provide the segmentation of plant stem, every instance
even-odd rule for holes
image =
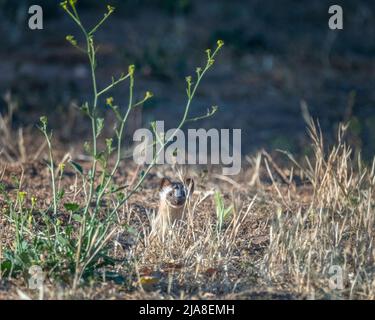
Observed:
[[[53,196],[53,210],[55,216],[57,213],[57,198],[55,180],[55,175],[53,158],[52,147],[50,139],[46,130],[46,128],[45,127],[42,131],[45,136],[46,139],[49,152],[49,157],[50,163],[49,167],[51,176],[51,180]]]
[[[163,150],[166,145],[170,142],[178,131],[185,123],[187,119],[189,112],[191,103],[195,95],[201,81],[203,77],[208,70],[212,65],[211,61],[216,55],[220,48],[221,47],[217,47],[213,53],[210,60],[209,58],[206,65],[202,72],[198,74],[197,80],[192,91],[188,96],[188,100],[185,109],[183,117],[173,134],[168,138],[153,158],[152,162],[148,166],[143,175],[139,180],[136,185],[126,196],[123,200],[118,203],[112,211],[110,215],[112,215],[136,192],[142,184],[145,179],[147,175],[154,166],[159,155]]]

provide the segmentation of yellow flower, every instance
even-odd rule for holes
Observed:
[[[130,65],[128,68],[128,73],[131,75],[133,75],[135,70],[135,65]]]
[[[60,6],[65,10],[67,10],[67,1],[64,1],[60,3]]]
[[[21,190],[18,194],[18,195],[20,202],[23,202],[27,194],[26,192],[22,191]]]
[[[147,91],[145,95],[145,100],[149,99],[149,98],[153,97],[153,93],[149,91]]]
[[[218,40],[217,43],[217,45],[219,48],[223,46],[224,45],[224,41],[222,40]]]
[[[33,197],[32,195],[31,200],[32,207],[36,207],[35,206],[37,202],[37,199],[34,195]]]
[[[107,105],[112,107],[113,106],[114,98],[113,97],[109,97],[106,99],[106,103]]]
[[[109,14],[111,14],[115,9],[115,7],[108,5],[107,4],[107,9]]]
[[[76,46],[77,46],[77,42],[74,37],[75,36],[69,35],[68,36],[67,34],[66,39],[70,44],[71,42],[71,45]]]
[[[59,171],[62,173],[63,172],[65,168],[65,164],[64,163],[60,163],[59,166]]]

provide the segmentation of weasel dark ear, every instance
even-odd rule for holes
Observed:
[[[166,187],[171,185],[172,184],[171,180],[165,177],[164,177],[161,181],[160,185],[159,190],[161,190]]]
[[[189,191],[190,195],[193,194],[194,190],[194,180],[189,178],[188,177],[185,181],[185,185],[186,185]]]

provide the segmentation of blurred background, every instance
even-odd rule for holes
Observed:
[[[136,96],[141,99],[147,89],[154,93],[154,98],[143,106],[133,117],[131,130],[139,126],[147,126],[151,120],[166,120],[168,126],[173,127],[181,116],[186,102],[185,76],[195,74],[195,68],[205,63],[205,49],[216,45],[216,39],[223,39],[225,44],[214,67],[203,81],[191,111],[192,116],[202,115],[211,105],[219,105],[219,110],[214,117],[191,125],[195,127],[214,128],[242,128],[242,154],[247,154],[263,147],[270,150],[279,148],[302,154],[306,151],[306,132],[301,110],[301,101],[305,101],[312,116],[318,119],[328,140],[333,142],[339,121],[350,121],[349,142],[367,158],[374,156],[375,145],[375,0],[331,1],[270,0],[266,1],[212,0],[113,0],[99,1],[79,0],[78,6],[83,22],[88,26],[96,23],[106,10],[107,2],[118,9],[97,34],[97,41],[100,45],[98,60],[98,78],[101,86],[108,85],[112,75],[117,76],[131,64],[136,64]],[[8,91],[18,106],[12,126],[34,128],[41,114],[47,114],[51,120],[51,125],[64,144],[72,143],[89,133],[89,127],[75,107],[90,98],[91,80],[85,56],[66,42],[65,37],[69,33],[80,39],[78,27],[60,10],[59,1],[0,0],[0,92],[3,97]],[[333,4],[340,4],[344,11],[344,30],[331,31],[328,27],[328,7]],[[44,30],[28,30],[28,9],[31,4],[40,4],[44,10]],[[126,106],[128,88],[124,83],[113,93],[116,103]],[[3,115],[7,112],[6,100],[1,99],[0,111]]]

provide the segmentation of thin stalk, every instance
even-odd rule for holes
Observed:
[[[91,219],[92,220],[94,219],[98,210],[101,200],[105,193],[105,191],[112,180],[117,170],[121,160],[121,149],[123,133],[125,126],[127,120],[133,105],[133,97],[134,79],[133,72],[130,72],[129,97],[129,101],[127,111],[122,120],[120,126],[119,130],[117,134],[117,155],[115,164],[109,176],[108,176],[104,185],[101,189],[97,197],[96,204],[93,215]],[[90,244],[92,235],[93,229],[90,229],[87,246]]]
[[[49,167],[51,176],[51,180],[53,196],[53,210],[55,216],[57,213],[57,198],[55,180],[55,172],[53,158],[52,148],[50,138],[47,133],[46,128],[42,128],[42,131],[46,139],[47,144],[49,152],[49,157],[50,163]]]
[[[142,184],[147,175],[154,166],[157,159],[159,155],[164,148],[173,138],[178,131],[185,123],[187,119],[192,101],[195,95],[201,81],[206,72],[209,70],[212,65],[214,58],[218,52],[221,46],[218,46],[213,53],[209,58],[205,67],[202,72],[198,74],[197,80],[194,86],[192,91],[188,95],[188,100],[185,109],[183,117],[173,134],[168,138],[153,158],[152,163],[148,166],[143,175],[139,180],[136,185],[126,196],[123,200],[118,203],[111,213],[111,215],[119,209],[139,188]]]

